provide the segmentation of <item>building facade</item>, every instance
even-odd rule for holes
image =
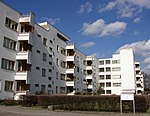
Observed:
[[[36,24],[35,19],[35,14],[31,12],[27,15],[24,15],[20,13],[6,4],[0,1],[0,29],[1,27],[0,36],[0,86],[0,99],[12,98],[14,95],[27,94],[42,94],[40,93],[49,94],[62,94],[73,95],[78,92],[80,93],[87,92],[96,93],[97,88],[99,85],[104,88],[104,94],[119,94],[121,90],[121,87],[127,78],[122,76],[123,75],[120,72],[120,60],[122,60],[121,55],[114,55],[112,59],[102,59],[98,60],[95,56],[88,56],[83,53],[76,48],[75,44],[69,44],[70,39],[64,34],[53,26],[46,22]],[[140,91],[143,91],[142,86],[143,81],[142,74],[138,71],[140,71],[140,67],[138,63],[136,63],[137,81],[133,86],[137,87],[137,93],[140,93]],[[133,66],[128,73],[131,77],[132,84],[135,78],[134,79],[135,70]],[[133,63],[134,63],[133,57],[130,52],[129,59],[133,59],[127,67],[124,67],[125,69]],[[101,65],[102,64],[101,60],[105,61],[105,64]],[[123,63],[128,62],[124,59]],[[125,78],[124,82],[121,77]],[[106,70],[103,73],[102,70]],[[127,72],[121,72],[125,74]],[[125,53],[120,53],[123,55]],[[124,64],[121,65],[124,66]],[[103,79],[106,78],[106,80]]]
[[[127,91],[132,91],[136,94],[141,94],[144,90],[143,80],[143,76],[141,73],[141,71],[139,63],[134,61],[134,57],[132,49],[124,49],[119,51],[121,52],[119,54],[115,54],[111,57],[113,58],[99,59],[99,73],[98,84],[102,89],[102,94],[111,94],[120,95],[122,92]]]

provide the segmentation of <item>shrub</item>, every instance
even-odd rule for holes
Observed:
[[[38,104],[38,96],[36,95],[22,95],[22,99],[24,100],[20,101],[20,104],[24,106],[34,106]]]
[[[16,101],[11,99],[5,99],[0,101],[0,105],[12,106],[17,105],[18,105],[18,102],[20,101]]]
[[[23,97],[23,102],[25,106],[28,106],[39,105],[43,107],[53,106],[54,109],[67,110],[75,110],[92,111],[103,111],[116,112],[120,112],[120,96],[114,95],[77,95],[73,96],[61,95],[27,95]],[[144,96],[135,96],[135,100],[136,112],[146,112],[149,107],[148,97]],[[123,101],[123,112],[132,112],[132,102],[130,101]]]

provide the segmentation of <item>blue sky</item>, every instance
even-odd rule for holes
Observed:
[[[100,58],[110,57],[119,50],[123,48],[127,48],[129,47],[133,48],[135,55],[137,60],[141,62],[143,70],[148,71],[150,70],[150,0],[35,0],[20,0],[2,0],[17,10],[24,14],[26,14],[32,11],[36,14],[36,22],[40,22],[47,21],[53,25],[67,35],[71,40],[71,42],[75,42],[78,49],[87,55],[93,54]]]

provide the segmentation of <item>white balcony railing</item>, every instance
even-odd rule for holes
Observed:
[[[74,71],[75,69],[73,67],[72,69],[68,69],[67,68],[66,73],[73,73],[74,75]]]
[[[92,89],[93,87],[94,86],[90,84],[88,85],[87,86],[88,89]]]
[[[29,33],[20,33],[18,37],[18,40],[23,41],[23,40],[27,40],[29,44],[33,45],[33,33],[31,32]]]
[[[86,79],[92,79],[93,77],[93,75],[88,75],[87,74]]]
[[[66,84],[66,86],[74,86],[74,84],[75,86],[74,81],[67,81]]]
[[[92,70],[94,68],[92,66],[88,66],[87,65],[86,70]]]
[[[16,72],[15,79],[16,80],[27,80],[28,74],[30,72],[26,71],[24,72]]]
[[[67,56],[66,61],[74,61],[75,60],[74,56]]]
[[[31,52],[30,51],[27,51],[23,52],[18,52],[16,56],[16,60],[27,60],[27,63],[30,64],[31,64]]]

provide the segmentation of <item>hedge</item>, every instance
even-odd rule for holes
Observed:
[[[120,96],[112,95],[96,95],[83,95],[85,96],[77,95],[73,96],[59,95],[24,95],[23,98],[22,105],[29,106],[39,105],[44,107],[53,106],[54,109],[67,110],[74,110],[91,111],[104,111],[115,112],[119,112],[120,110]],[[148,96],[144,96],[140,95],[141,96],[135,96],[135,100],[136,112],[146,112],[149,107],[149,103],[150,103]],[[132,111],[132,102],[130,101],[123,101],[123,111],[125,112]]]

